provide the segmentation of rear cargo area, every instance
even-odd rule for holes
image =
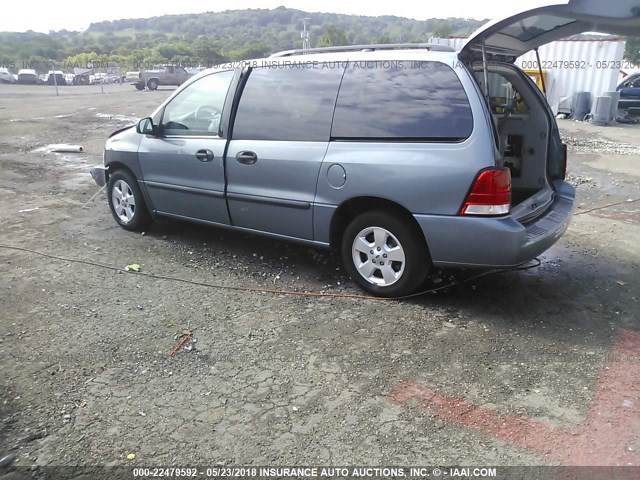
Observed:
[[[536,91],[537,87],[525,77],[514,65],[493,63],[487,66],[488,101],[494,125],[494,132],[498,154],[497,165],[510,168],[512,180],[512,212],[518,219],[525,218],[529,220],[541,215],[553,199],[553,189],[548,179],[548,168],[549,142],[552,135],[552,121],[544,101]],[[480,66],[473,72],[482,91],[485,92],[484,82],[486,77]]]

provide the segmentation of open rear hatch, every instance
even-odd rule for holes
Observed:
[[[541,7],[488,23],[475,32],[468,40],[459,53],[459,59],[469,65],[485,96],[492,113],[496,129],[499,154],[497,165],[510,167],[513,187],[512,215],[524,224],[542,215],[553,201],[555,191],[565,177],[566,167],[566,150],[562,144],[555,118],[543,95],[529,78],[513,64],[518,57],[547,43],[583,32],[597,32],[618,35],[637,35],[640,31],[640,0],[618,0],[607,2],[600,0],[569,0],[563,3]]]
[[[597,32],[618,35],[638,35],[640,28],[640,0],[570,0],[564,3],[545,6],[520,13],[501,20],[489,22],[475,32],[467,41],[459,53],[460,59],[466,61],[481,61],[484,48],[487,60],[513,63],[518,57],[547,43],[573,35],[585,32]]]

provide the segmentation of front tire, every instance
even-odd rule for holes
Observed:
[[[119,225],[126,230],[133,231],[138,231],[143,229],[150,221],[150,217],[142,193],[134,176],[127,171],[123,170],[116,170],[109,178],[107,192],[108,200],[111,212],[114,218]]]
[[[430,268],[430,263],[425,242],[417,227],[407,218],[394,212],[381,210],[363,213],[352,220],[345,230],[342,241],[341,252],[345,268],[351,277],[362,289],[375,296],[396,297],[407,295],[415,291],[426,277]]]
[[[159,84],[158,80],[154,79],[152,79],[147,82],[148,89],[153,91],[157,89]]]

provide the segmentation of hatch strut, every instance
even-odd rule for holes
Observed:
[[[484,94],[486,98],[487,104],[490,105],[489,89],[488,82],[487,62],[486,47],[486,38],[483,38],[482,45],[482,52],[483,70],[483,74]]]
[[[538,66],[541,82],[542,90],[545,97],[545,99],[547,95],[546,89],[545,80],[543,75],[542,66],[539,53],[537,46],[534,50],[535,52]]]

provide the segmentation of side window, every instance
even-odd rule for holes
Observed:
[[[238,107],[233,134],[233,139],[256,140],[309,141],[329,141],[331,121],[343,70],[334,65],[314,66],[314,68],[298,67],[294,66],[259,68],[252,70],[246,84]]]
[[[472,112],[467,96],[459,79],[451,68],[440,62],[406,62],[354,62],[346,70],[338,98],[333,124],[332,137],[351,139],[458,140],[469,138],[473,128]]]
[[[204,77],[191,84],[182,91],[165,107],[161,122],[162,134],[169,135],[218,135],[222,111],[228,91],[234,75],[234,71],[225,71],[212,74]]]
[[[166,73],[173,74],[174,72],[174,67],[172,66],[167,66],[166,68],[165,66]]]

